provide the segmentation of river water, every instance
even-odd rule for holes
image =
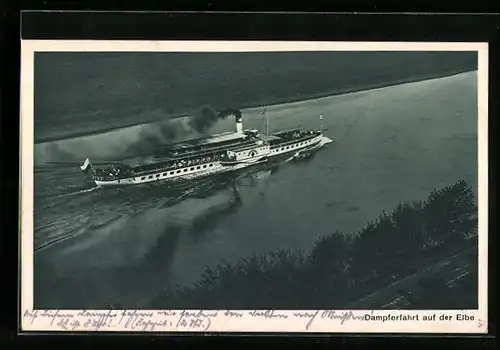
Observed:
[[[106,153],[123,154],[148,125],[127,128],[107,135],[91,135],[77,139],[35,145],[35,308],[106,308],[116,303],[126,308],[146,307],[150,297],[169,285],[185,285],[195,282],[207,266],[278,248],[309,249],[317,238],[338,230],[347,233],[358,231],[369,220],[375,219],[382,210],[392,210],[400,201],[425,199],[432,189],[442,187],[464,179],[477,191],[477,72],[470,72],[448,77],[312,100],[268,107],[270,131],[299,127],[310,128],[327,127],[326,135],[335,140],[306,161],[284,163],[272,171],[263,168],[199,182],[188,188],[168,189],[161,183],[114,189],[96,189],[78,169],[78,162],[89,156],[97,157]],[[262,128],[261,108],[243,110],[245,128]],[[210,132],[229,131],[234,128],[234,120],[222,120]]]

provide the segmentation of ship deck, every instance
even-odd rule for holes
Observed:
[[[169,145],[160,152],[148,157],[142,157],[130,158],[119,162],[112,162],[107,165],[114,164],[119,167],[121,163],[126,171],[132,171],[136,176],[146,174],[154,171],[173,170],[186,165],[195,165],[210,162],[226,160],[228,150],[241,150],[258,146],[257,140],[262,140],[265,144],[269,144],[271,148],[280,147],[285,145],[303,141],[317,136],[322,133],[319,131],[305,131],[298,129],[292,129],[268,135],[229,133],[215,135],[214,137],[193,139]]]
[[[215,144],[238,141],[246,138],[246,135],[232,132],[229,132],[216,135],[204,137],[195,138],[182,141],[170,144],[167,148],[174,150],[182,150],[202,146],[209,146]]]

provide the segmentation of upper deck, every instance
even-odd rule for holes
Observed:
[[[254,144],[258,138],[254,135],[250,134],[226,133],[207,138],[201,139],[194,139],[170,145],[155,154],[158,157],[167,157],[173,159],[179,159],[193,156],[197,156],[229,149],[236,147],[246,146]]]
[[[240,151],[266,144],[274,148],[298,142],[316,137],[322,134],[322,132],[309,130],[292,129],[275,133],[271,135],[259,135],[257,132],[250,130],[243,134],[237,133],[227,133],[208,138],[202,138],[194,139],[170,145],[159,154],[158,153],[151,157],[148,162],[140,164],[133,162],[114,163],[102,168],[99,166],[95,167],[94,174],[101,180],[110,180],[143,175],[154,171],[173,170],[183,167],[228,160],[228,151]]]
[[[240,141],[246,138],[245,134],[234,133],[232,132],[228,132],[208,137],[204,137],[196,138],[175,143],[169,145],[168,147],[173,150],[185,150],[190,149],[201,146],[205,146],[210,147],[211,145],[228,143],[233,142]]]
[[[273,134],[274,138],[270,139],[269,143],[271,146],[287,144],[297,142],[301,140],[305,140],[321,135],[322,131],[305,130],[295,129],[283,131]]]

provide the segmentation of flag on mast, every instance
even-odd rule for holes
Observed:
[[[86,158],[86,159],[82,165],[80,167],[81,171],[84,172],[88,172],[89,169],[92,169],[93,171],[89,158]]]

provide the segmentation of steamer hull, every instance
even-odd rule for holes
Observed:
[[[132,166],[121,163],[116,163],[101,167],[93,166],[88,158],[81,167],[81,171],[91,174],[93,180],[98,187],[111,187],[135,185],[162,181],[167,184],[196,179],[235,171],[282,158],[301,158],[333,141],[324,135],[322,130],[316,131],[288,130],[269,135],[262,135],[256,130],[242,130],[241,115],[236,115],[237,132],[221,134],[207,138],[170,145],[160,152],[158,161],[152,163]]]

